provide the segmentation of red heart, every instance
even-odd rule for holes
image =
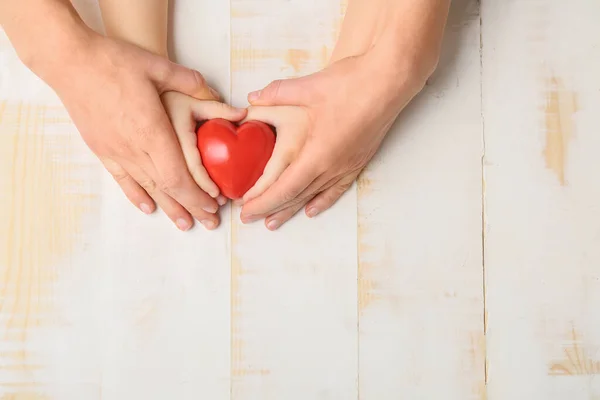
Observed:
[[[238,126],[229,121],[222,119],[213,119],[205,122],[200,126],[197,132],[197,144],[204,166],[212,180],[219,188],[222,194],[231,199],[240,199],[252,187],[261,176],[274,148],[275,142],[275,134],[268,124],[258,121],[248,121]]]

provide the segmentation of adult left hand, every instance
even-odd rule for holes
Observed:
[[[261,182],[262,192],[251,191],[251,197],[245,196],[241,214],[242,222],[246,223],[265,218],[267,229],[274,230],[278,228],[304,207],[307,217],[313,217],[331,207],[351,185],[376,152],[391,126],[401,111],[424,86],[426,78],[409,66],[396,68],[391,72],[382,73],[378,59],[367,52],[363,55],[343,58],[321,71],[305,77],[274,81],[262,90],[249,95],[248,100],[252,106],[267,109],[273,106],[294,106],[303,110],[305,117],[301,118],[305,125],[302,134],[295,133],[292,141],[286,140],[285,149],[276,149],[268,165],[269,170],[278,172],[272,173]]]

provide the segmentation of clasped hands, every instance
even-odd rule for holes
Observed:
[[[256,119],[273,126],[277,133],[275,147],[261,177],[241,198],[241,222],[248,223],[264,219],[268,229],[276,230],[303,208],[308,217],[314,217],[331,207],[352,184],[376,152],[399,113],[424,86],[436,64],[445,11],[438,7],[438,0],[429,0],[413,10],[411,3],[384,3],[399,16],[391,19],[388,14],[377,14],[365,19],[361,2],[348,11],[343,29],[328,67],[308,76],[274,81],[261,90],[248,95],[249,108],[234,108],[221,101],[219,94],[208,85],[200,73],[170,61],[161,46],[140,46],[97,34],[65,13],[65,21],[72,23],[67,35],[63,30],[65,23],[53,34],[64,44],[52,54],[23,50],[21,56],[29,67],[54,89],[62,101],[85,142],[116,180],[129,200],[144,213],[152,214],[159,206],[180,230],[187,231],[198,220],[208,229],[215,229],[220,223],[218,210],[226,201],[202,164],[195,129],[197,121],[221,118],[237,123]],[[368,27],[389,26],[382,32],[373,31],[357,42],[353,32],[371,32]],[[385,25],[375,24],[382,15],[391,20]],[[144,42],[122,32],[116,36],[129,37],[134,42]],[[415,26],[409,30],[406,20]],[[139,38],[152,36],[147,32]],[[52,60],[64,60],[59,65]]]
[[[85,58],[73,62],[73,72],[44,77],[58,92],[86,143],[116,180],[129,200],[144,213],[153,213],[158,205],[180,230],[186,231],[192,227],[194,218],[209,230],[219,226],[218,208],[227,202],[204,169],[196,143],[195,125],[197,121],[222,118],[238,123],[248,120],[259,120],[274,126],[278,132],[275,148],[262,176],[242,198],[241,221],[247,223],[263,219],[269,230],[277,229],[304,207],[307,216],[313,217],[331,207],[351,185],[375,153],[387,132],[401,110],[423,86],[424,80],[416,78],[411,69],[395,68],[389,76],[382,73],[381,62],[369,53],[339,59],[317,73],[299,78],[274,81],[262,90],[248,95],[248,109],[238,109],[221,102],[217,93],[209,87],[199,73],[131,45],[101,38],[94,52],[108,55],[90,64]],[[87,93],[98,93],[97,97],[85,102],[79,101]]]
[[[240,219],[245,223],[264,219],[269,230],[277,229],[302,208],[311,218],[331,207],[351,185],[375,153],[397,116],[421,89],[436,67],[450,0],[349,1],[341,31],[328,66],[320,71],[304,77],[276,81],[248,96],[249,108],[238,109],[221,102],[218,93],[209,86],[200,73],[172,62],[167,55],[168,0],[128,2],[105,0],[100,2],[108,36],[98,34],[84,23],[70,2],[53,0],[23,0],[18,2],[0,1],[0,23],[26,66],[52,88],[59,97],[85,142],[118,183],[129,200],[144,213],[153,213],[158,206],[183,231],[189,230],[197,219],[209,230],[219,226],[218,208],[227,202],[204,168],[197,145],[196,122],[220,117],[236,123],[257,119],[275,127],[277,134],[275,147],[261,177],[239,200],[242,205]]]
[[[222,206],[225,200],[203,166],[196,144],[195,119],[224,118],[236,123],[257,120],[270,124],[277,129],[277,139],[273,153],[258,181],[238,202],[242,207],[240,218],[244,224],[263,219],[269,231],[277,229],[303,208],[307,217],[314,217],[331,207],[353,183],[359,174],[373,156],[397,115],[401,104],[409,101],[419,88],[408,80],[403,83],[403,99],[396,96],[374,98],[382,92],[372,86],[373,94],[361,83],[372,81],[372,71],[363,57],[353,57],[338,61],[321,71],[305,77],[274,81],[262,90],[248,94],[248,109],[239,109],[223,104],[211,89],[207,100],[198,100],[177,92],[168,92],[162,95],[163,103],[179,139],[188,168],[198,186]],[[217,217],[215,213],[213,219],[203,222],[208,229],[215,228]]]
[[[250,190],[240,199],[234,201],[242,206],[240,218],[246,224],[263,218],[268,229],[275,230],[304,207],[307,217],[313,217],[331,207],[342,194],[349,188],[375,151],[385,132],[385,123],[381,126],[363,115],[373,112],[373,105],[367,104],[367,96],[361,93],[363,89],[351,82],[345,82],[338,70],[342,65],[333,65],[330,69],[302,78],[275,81],[263,89],[248,95],[249,108],[243,109],[231,107],[221,102],[222,98],[211,89],[205,90],[203,96],[196,98],[172,90],[161,95],[162,102],[177,135],[188,169],[198,187],[220,205],[224,205],[226,201],[204,167],[196,142],[195,126],[198,120],[217,118],[223,118],[239,124],[253,120],[262,121],[274,127],[277,133],[275,147],[262,175]],[[213,229],[218,224],[218,214],[211,212],[209,217],[201,220],[206,228]],[[348,107],[356,113],[354,117],[348,117],[347,112]],[[357,99],[349,105],[348,99]],[[338,92],[342,87],[345,93]]]

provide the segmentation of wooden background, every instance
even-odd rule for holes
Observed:
[[[162,213],[148,217],[135,210],[86,147],[54,93],[19,63],[5,35],[0,33],[0,400],[302,399],[379,400],[395,399],[600,400],[600,217],[600,1],[585,0],[453,0],[440,67],[421,95],[405,110],[379,152],[359,180],[334,208],[312,221],[301,214],[274,234],[260,223],[241,225],[238,209],[224,209],[222,226],[216,231],[178,232]],[[172,51],[180,63],[199,69],[235,105],[246,106],[246,94],[278,78],[308,74],[324,66],[335,43],[345,8],[340,0],[176,0]],[[85,20],[101,32],[102,26],[95,1],[76,1]]]

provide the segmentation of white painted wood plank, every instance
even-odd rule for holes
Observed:
[[[91,384],[97,377],[98,348],[94,346],[99,335],[89,333],[95,326],[92,312],[94,299],[86,289],[94,283],[95,271],[102,271],[102,251],[98,245],[97,226],[101,224],[99,212],[100,191],[93,182],[101,178],[91,156],[82,143],[63,109],[20,101],[1,101],[0,106],[0,382],[0,394],[9,398],[22,398],[26,395],[33,399],[43,398],[46,393],[63,393],[65,377],[60,373],[69,371],[70,389],[76,389],[78,396],[97,399],[98,387]],[[67,357],[58,354],[67,348]]]
[[[597,176],[600,165],[597,155],[600,144],[599,126],[600,88],[600,3],[592,1],[529,0],[525,1],[483,2],[483,99],[486,147],[485,166],[486,198],[486,259],[488,323],[489,399],[600,399],[600,319],[597,311],[600,306],[600,183]]]
[[[0,85],[3,97],[0,126],[2,165],[0,177],[0,239],[4,250],[0,259],[1,283],[0,340],[0,398],[54,399],[190,399],[195,398],[228,399],[230,390],[229,288],[230,284],[229,223],[213,233],[199,227],[188,233],[178,232],[162,212],[149,218],[134,209],[117,186],[84,146],[66,113],[46,87],[20,65],[4,37],[0,54]],[[178,0],[175,11],[175,50],[180,62],[200,70],[221,90],[229,92],[229,4]],[[98,21],[95,2],[83,1],[77,4],[87,20]]]
[[[261,221],[250,225],[241,225],[236,208],[232,224],[232,399],[357,399],[356,269],[356,193],[350,192],[332,209],[315,220],[308,220],[302,212],[276,232],[268,232]],[[286,1],[232,0],[232,99],[235,105],[246,106],[247,92],[261,88],[272,80],[311,73],[323,67],[333,43],[334,28],[338,21],[340,8],[337,2],[295,0]]]
[[[359,349],[359,384],[361,400],[398,399],[485,399],[484,368],[482,241],[482,188],[481,171],[482,139],[480,95],[479,21],[477,0],[453,1],[440,66],[424,91],[405,109],[377,155],[359,179],[358,186],[359,291]]]

